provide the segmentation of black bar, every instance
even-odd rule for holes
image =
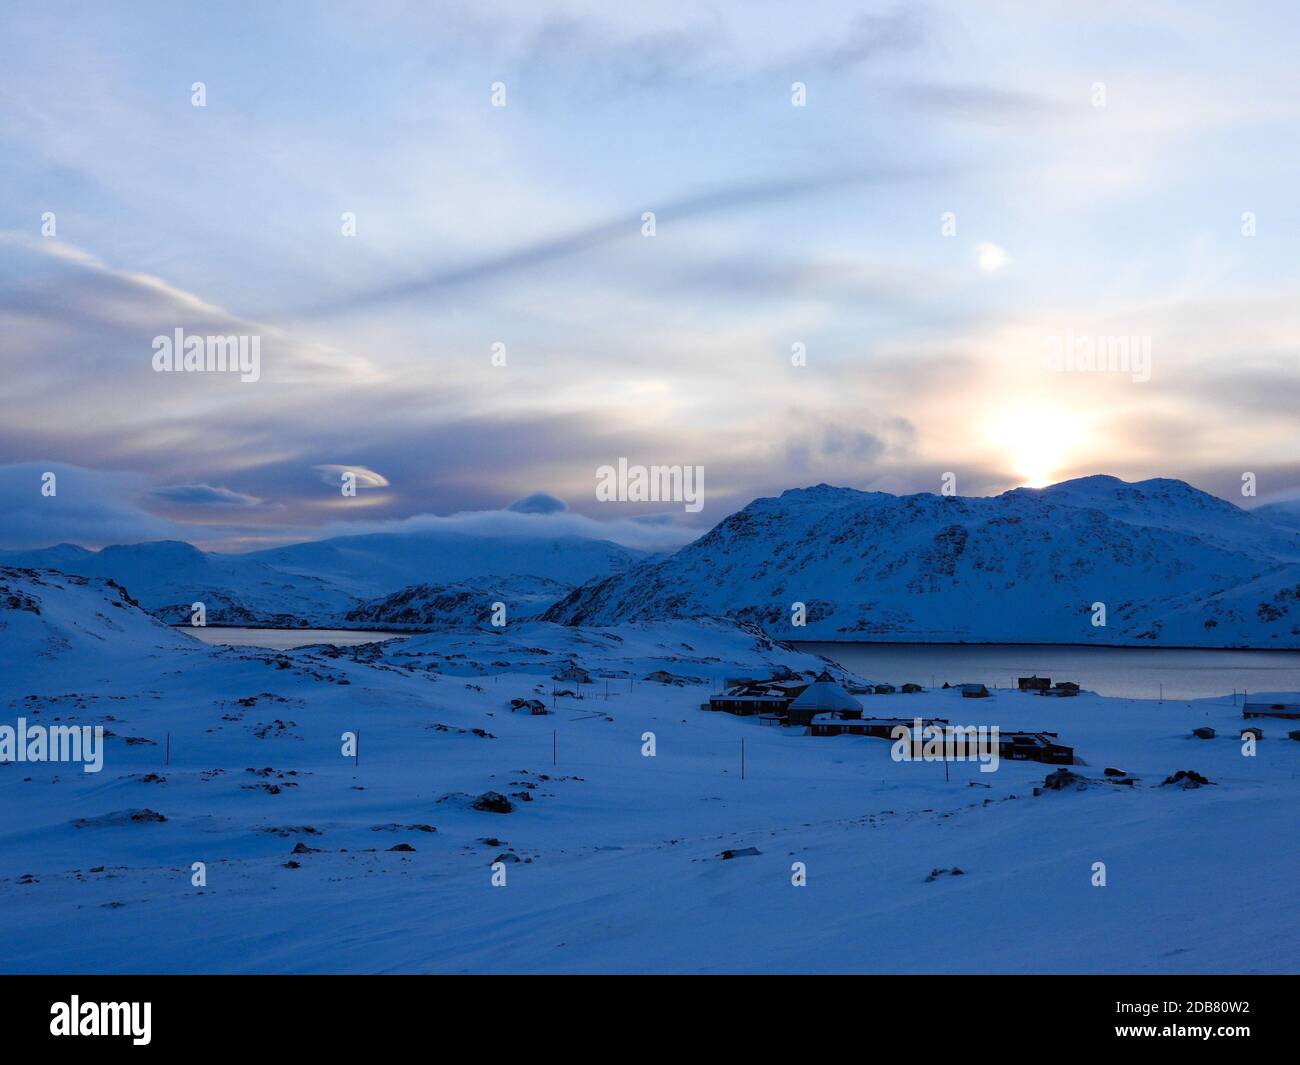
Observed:
[[[527,1055],[545,1054],[552,1041],[582,1040],[609,1025],[626,1024],[629,1033],[646,1023],[672,1046],[688,1032],[707,1030],[733,1048],[751,1040],[761,1046],[780,1031],[802,1039],[814,1026],[887,1035],[897,1049],[911,1044],[917,1052],[1017,1047],[1117,1050],[1127,1043],[1140,1053],[1207,1044],[1219,1053],[1284,1045],[1293,1033],[1297,977],[1227,976],[808,976],[794,985],[790,976],[619,977],[321,976],[0,976],[0,1024],[6,1051],[76,1048],[96,1052],[114,1043],[136,1051],[132,1036],[51,1035],[54,1004],[123,1003],[149,1003],[149,1047],[168,1050],[239,1051],[372,1050],[409,1038],[450,1049],[449,1039],[467,1038],[487,1050],[507,1033],[536,1032]],[[780,1002],[784,1018],[775,1028],[756,1006]],[[1118,1029],[1149,1028],[1172,1034],[1119,1034]],[[1210,1037],[1177,1033],[1191,1027],[1215,1029]],[[581,1011],[555,1011],[564,1003],[581,1003]]]

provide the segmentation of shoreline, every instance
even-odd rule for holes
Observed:
[[[1133,651],[1222,651],[1264,653],[1285,653],[1300,654],[1300,647],[1258,647],[1237,645],[1225,646],[1189,645],[1074,643],[1041,641],[1030,642],[1010,641],[940,641],[828,640],[777,640],[795,647],[826,645],[853,647],[879,646],[886,647],[943,648],[965,647],[978,648],[1005,647],[1124,650]]]
[[[1021,648],[1088,649],[1136,651],[1248,652],[1253,653],[1300,654],[1300,647],[1263,647],[1239,645],[1129,644],[999,640],[977,641],[857,640],[816,639],[812,640],[792,640],[770,635],[775,642],[797,648],[824,645],[843,647],[949,648]],[[432,634],[449,630],[441,628],[414,628],[407,630],[366,626],[310,625],[290,627],[278,625],[254,624],[223,625],[212,624],[201,627],[210,630],[244,630],[292,633],[322,631],[383,633],[395,638]],[[188,630],[196,627],[186,623],[166,623],[170,628]],[[606,628],[611,626],[563,626],[574,628]],[[664,622],[684,619],[664,618]]]

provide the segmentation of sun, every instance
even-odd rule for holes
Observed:
[[[1075,456],[1083,435],[1078,417],[1066,408],[1034,404],[1008,409],[992,417],[985,425],[985,435],[990,445],[999,451],[1026,487],[1043,487],[1059,479],[1059,474]]]

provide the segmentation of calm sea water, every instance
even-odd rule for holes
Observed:
[[[282,650],[318,644],[333,644],[337,646],[349,646],[398,638],[411,634],[403,633],[326,629],[272,629],[212,626],[205,627],[177,626],[179,630],[208,644],[251,646]]]
[[[1080,683],[1083,688],[1107,696],[1126,698],[1159,698],[1162,689],[1166,699],[1187,699],[1229,695],[1234,691],[1300,691],[1300,651],[1261,651],[1001,645],[961,646],[910,644],[800,643],[799,648],[826,656],[873,682],[934,684],[972,682],[1001,687],[1015,686],[1017,676],[1037,675]]]
[[[1017,677],[1032,674],[1077,682],[1086,690],[1121,698],[1159,698],[1181,699],[1223,696],[1238,691],[1300,691],[1300,651],[1263,651],[998,645],[963,646],[913,644],[799,643],[801,649],[827,656],[869,680],[899,684],[911,681],[927,686],[976,681],[992,687],[1014,687]],[[344,646],[389,640],[411,634],[330,629],[269,629],[213,626],[202,628],[179,626],[179,630],[208,644],[241,645],[281,650],[326,643]]]

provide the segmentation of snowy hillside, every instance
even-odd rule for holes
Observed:
[[[1300,530],[1300,501],[1292,500],[1290,501],[1273,503],[1262,505],[1254,510],[1255,514],[1274,524],[1295,530]]]
[[[573,589],[571,585],[544,578],[520,576],[510,577],[486,576],[476,580],[437,585],[418,584],[369,602],[347,612],[339,624],[353,627],[362,626],[400,631],[407,629],[425,630],[490,625],[493,603],[507,604],[506,619],[523,620],[540,614]]]
[[[1300,534],[1177,481],[1159,480],[1129,484],[1112,477],[1091,477],[1039,490],[1019,489],[991,498],[887,495],[822,485],[756,501],[671,557],[577,590],[544,616],[564,624],[608,624],[612,621],[721,614],[757,623],[783,639],[960,642],[1040,642],[1223,647],[1300,647]],[[794,603],[806,604],[806,627],[792,626]],[[1093,603],[1105,604],[1105,626],[1093,625]]]
[[[188,650],[194,642],[142,610],[125,589],[113,582],[50,571],[0,566],[0,646],[11,671],[20,675],[39,671],[39,664],[52,663],[58,667],[80,670],[125,656],[148,656]]]
[[[952,691],[863,697],[872,715],[936,714],[955,722],[1055,730],[1081,759],[1069,788],[1036,793],[1053,767],[1005,760],[990,774],[973,765],[894,762],[889,741],[860,737],[823,738],[699,708],[715,677],[790,669],[809,676],[825,662],[723,621],[671,621],[582,630],[535,622],[492,632],[434,633],[380,644],[283,652],[207,647],[161,625],[104,583],[0,571],[0,652],[19,667],[0,671],[0,723],[105,725],[103,771],[87,774],[74,764],[0,764],[0,971],[21,973],[134,972],[1293,972],[1300,946],[1293,890],[1300,840],[1294,830],[1300,746],[1269,720],[1254,757],[1243,756],[1232,698],[1187,703],[1045,698],[1002,690],[974,702]],[[1164,783],[1181,770],[1195,770],[1212,784]],[[553,679],[574,665],[590,673],[590,685]],[[359,733],[358,756],[343,753],[343,733]],[[1094,887],[1096,862],[1105,862],[1107,886]],[[1217,739],[1191,738],[1199,726],[1217,727]],[[794,863],[803,863],[807,886],[794,886]]]
[[[204,602],[208,625],[319,626],[332,623],[364,603],[418,584],[455,582],[487,577],[523,577],[551,580],[572,588],[587,581],[621,572],[646,557],[643,553],[608,542],[572,537],[488,537],[442,532],[343,537],[240,555],[204,552],[184,542],[168,541],[107,547],[97,552],[66,544],[40,550],[0,551],[0,564],[32,568],[47,567],[74,574],[116,580],[150,611],[172,624],[189,623],[193,602]]]

